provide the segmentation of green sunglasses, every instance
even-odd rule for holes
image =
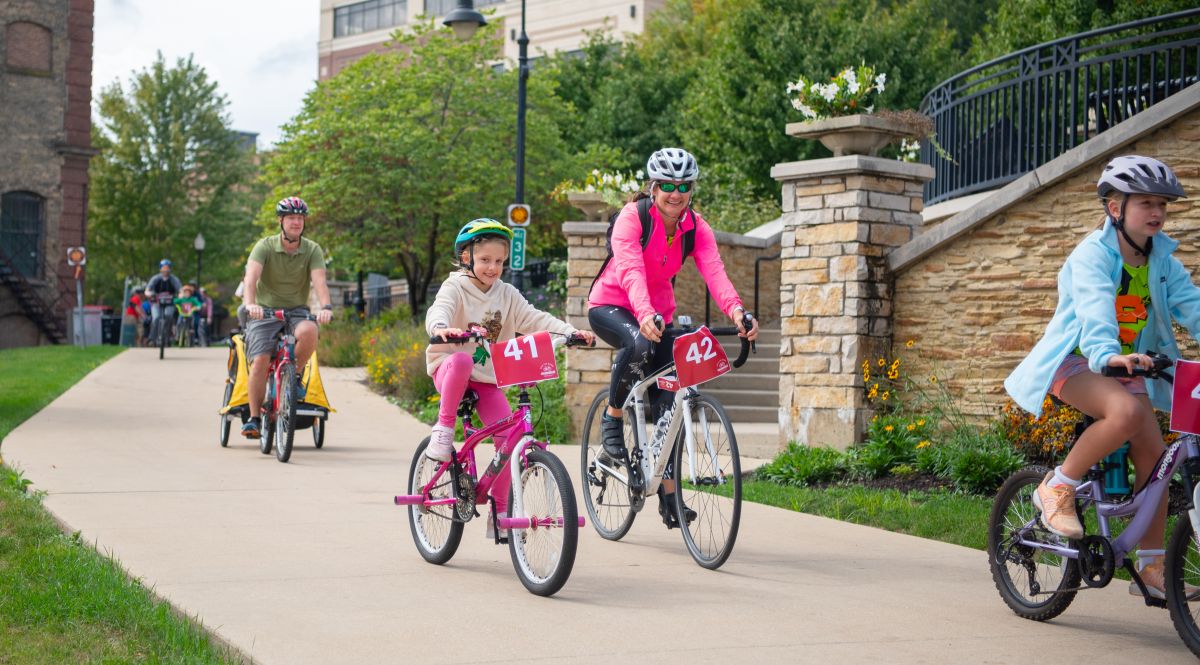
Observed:
[[[668,193],[674,193],[677,189],[679,193],[689,193],[694,186],[694,183],[684,182],[685,183],[660,182],[657,187],[662,191]]]

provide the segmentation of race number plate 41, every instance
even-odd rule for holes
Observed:
[[[496,343],[491,345],[492,360],[497,380],[497,386],[501,388],[514,385],[535,383],[558,378],[558,370],[552,341],[549,332],[540,332]]]
[[[1193,434],[1200,434],[1200,362],[1180,360],[1175,364],[1171,414],[1169,427],[1171,431]]]
[[[678,382],[683,387],[697,385],[713,379],[730,371],[731,367],[724,350],[707,327],[701,326],[697,331],[677,337],[674,342],[673,355],[676,366]]]

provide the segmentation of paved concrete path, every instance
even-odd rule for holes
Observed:
[[[693,564],[678,533],[664,530],[653,511],[642,515],[624,542],[611,543],[584,529],[573,575],[560,594],[548,600],[527,594],[516,578],[506,549],[484,541],[482,523],[468,525],[460,551],[447,566],[426,565],[413,548],[404,511],[390,502],[405,484],[412,452],[427,429],[365,388],[355,370],[324,370],[328,391],[339,412],[330,418],[326,448],[316,451],[304,433],[289,465],[281,464],[243,439],[219,448],[216,413],[222,389],[224,350],[170,351],[162,362],[152,350],[131,350],[103,365],[4,441],[4,458],[47,492],[46,507],[158,592],[261,663],[653,663],[684,659],[690,663],[929,663],[1194,662],[1172,629],[1166,611],[1147,608],[1126,594],[1124,584],[1081,594],[1065,615],[1047,625],[1024,621],[1011,614],[993,589],[983,552],[748,503],[733,558],[717,573]],[[574,473],[578,448],[554,448]]]

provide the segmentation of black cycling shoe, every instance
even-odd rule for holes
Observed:
[[[658,493],[659,501],[659,510],[660,516],[668,529],[672,529],[679,528],[680,525],[672,506],[674,499],[673,494],[665,494],[660,486]],[[687,523],[690,524],[696,519],[698,513],[684,504],[683,511]]]
[[[261,419],[257,417],[251,417],[243,425],[241,429],[241,433],[245,438],[252,439],[259,438],[261,435]]]
[[[614,417],[605,412],[601,416],[601,435],[603,448],[602,453],[603,460],[610,463],[614,462],[624,464],[628,463],[628,456],[623,437],[623,419]]]

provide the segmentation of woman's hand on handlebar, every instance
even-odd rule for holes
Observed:
[[[659,314],[651,314],[643,318],[640,322],[640,331],[642,335],[652,342],[660,342],[663,328],[660,327],[662,319]]]
[[[444,342],[453,337],[462,337],[465,333],[462,329],[454,328],[437,328],[432,331],[432,336],[440,338]]]
[[[732,313],[731,318],[739,331],[739,336],[743,337],[752,342],[756,340],[759,332],[759,325],[758,320],[751,315],[750,318],[751,327],[748,331],[742,318],[747,314],[743,307],[736,307]]]

